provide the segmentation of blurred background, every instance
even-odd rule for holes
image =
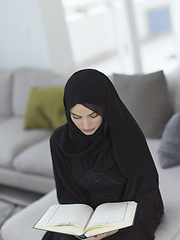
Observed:
[[[37,129],[45,127],[41,125],[42,116],[40,120],[40,125],[34,125],[32,131],[24,130],[23,125],[26,118],[26,104],[35,99],[41,103],[41,95],[34,96],[28,99],[28,95],[32,87],[55,86],[63,85],[68,76],[79,69],[86,68],[95,68],[110,76],[114,73],[127,74],[144,74],[163,70],[166,76],[173,74],[180,71],[180,0],[0,0],[0,71],[1,77],[0,98],[0,157],[0,228],[8,218],[26,206],[40,198],[44,194],[54,188],[54,184],[49,147],[49,139],[52,129]],[[132,96],[128,95],[127,100],[133,110],[137,111],[137,115],[141,121],[146,126],[154,127],[153,132],[157,133],[156,126],[163,129],[168,119],[170,111],[176,113],[180,111],[179,74],[173,79],[168,80],[168,90],[162,73],[155,73],[150,84],[149,77],[146,85],[141,84],[146,78],[142,78],[137,86],[129,84],[131,90],[127,91],[123,76],[118,89],[125,90],[129,93],[133,92]],[[169,210],[177,212],[178,206],[170,201],[174,193],[179,194],[179,191],[169,188],[170,184],[165,181],[178,182],[176,178],[179,174],[179,167],[175,173],[174,168],[168,177],[169,171],[163,171],[159,168],[163,185],[162,189],[167,196],[166,204],[170,206]],[[14,237],[14,233],[21,234],[21,239],[23,235],[16,227],[17,222],[24,226],[24,218],[20,222],[15,219],[6,228],[8,234],[12,234],[13,239],[20,239]],[[34,110],[29,115],[32,122],[37,119],[38,124],[38,114],[42,115],[41,105],[32,105]],[[26,68],[42,70],[48,70],[67,77],[58,77],[43,71],[19,70],[21,68]],[[170,232],[175,232],[173,236],[177,236],[177,224],[168,219],[164,222],[172,222],[174,228],[170,227]],[[152,139],[152,149],[156,153],[160,139]],[[26,229],[32,228],[32,223],[25,225]],[[43,103],[44,99],[48,101],[47,95],[42,95]],[[48,120],[52,121],[51,111]],[[6,74],[1,70],[11,71]],[[129,78],[131,83],[135,76]],[[27,193],[33,190],[37,193]],[[9,229],[15,229],[15,231],[9,232]],[[168,194],[171,189],[173,190],[172,194]],[[27,220],[31,220],[28,213]],[[34,213],[30,217],[37,217]],[[25,189],[23,191],[14,187]],[[168,215],[172,219],[172,213]],[[11,73],[15,74],[11,78]],[[178,216],[173,217],[176,220]]]
[[[78,69],[90,67],[98,69],[108,75],[114,72],[119,73],[131,74],[138,73],[149,73],[154,71],[163,69],[166,75],[178,69],[180,64],[180,29],[179,25],[180,21],[180,0],[0,0],[0,70],[13,70],[23,67],[52,70],[53,72],[63,74],[69,74]]]

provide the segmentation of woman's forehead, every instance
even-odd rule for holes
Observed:
[[[89,115],[93,113],[94,111],[88,108],[81,104],[77,104],[72,108],[71,107],[70,112],[77,115]]]

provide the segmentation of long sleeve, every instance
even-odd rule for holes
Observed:
[[[58,199],[59,203],[63,204],[64,203],[76,203],[77,201],[73,195],[69,192],[67,191],[63,185],[62,180],[61,180],[63,176],[61,177],[63,171],[65,175],[66,170],[63,165],[61,159],[62,157],[59,150],[58,145],[57,146],[56,141],[55,143],[51,137],[50,141],[51,157],[52,155],[53,168],[55,181],[57,194]]]
[[[53,134],[50,140],[50,146],[53,165],[54,176],[56,185],[58,201],[61,203],[84,203],[88,204],[88,201],[85,195],[81,189],[77,186],[72,177],[72,174],[70,170],[69,159],[69,158],[64,155],[61,151],[59,147],[59,138],[58,138],[61,133],[62,132],[58,132],[58,136]]]
[[[143,224],[147,223],[152,222],[152,220],[158,224],[163,214],[164,210],[162,201],[161,196],[159,190],[158,183],[157,179],[153,178],[137,178],[136,188],[135,193],[133,198],[138,204],[137,219],[135,224]]]
[[[153,178],[144,178],[140,177],[138,178],[132,178],[128,180],[127,187],[126,191],[127,193],[124,200],[132,200],[137,202],[138,204],[137,211],[134,224],[133,226],[119,231],[119,236],[124,236],[124,234],[128,237],[130,237],[126,239],[131,239],[131,237],[135,240],[140,240],[142,239],[138,237],[142,237],[143,240],[149,239],[154,239],[154,234],[157,227],[160,222],[162,216],[164,212],[163,204],[162,201],[158,186],[158,182],[157,179]]]

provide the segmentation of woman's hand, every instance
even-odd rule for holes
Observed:
[[[88,238],[88,240],[100,240],[104,238],[108,237],[118,232],[118,230],[114,231],[113,231],[106,233],[102,234],[92,237]]]

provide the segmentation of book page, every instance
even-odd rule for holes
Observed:
[[[52,226],[53,225],[60,225],[67,226],[75,224],[79,225],[83,230],[85,226],[91,215],[93,211],[93,210],[90,206],[83,204],[69,204],[65,205],[63,204],[61,205],[57,205],[57,206],[51,215],[43,224],[44,225]]]
[[[106,203],[101,205],[97,207],[87,227],[87,228],[94,225],[101,225],[112,224],[124,221],[126,212],[128,205],[128,203],[126,202],[123,202],[119,203]]]

